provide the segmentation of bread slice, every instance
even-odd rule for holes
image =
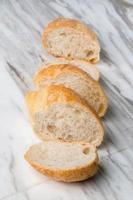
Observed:
[[[100,77],[100,73],[97,67],[93,64],[93,65],[90,63],[86,61],[76,59],[72,60],[68,60],[63,58],[56,58],[58,59],[51,60],[46,63],[43,64],[42,69],[45,68],[46,68],[50,65],[61,64],[69,64],[77,67],[81,69],[91,76],[94,80],[99,81]]]
[[[67,88],[62,85],[50,85],[38,91],[34,92],[29,92],[26,97],[26,100],[34,130],[39,137],[44,140],[53,140],[60,139],[66,141],[79,141],[88,142],[97,146],[99,146],[103,139],[104,132],[103,127],[99,119],[93,111],[89,108],[88,104],[75,93],[71,89]]]
[[[52,65],[47,68],[44,68],[37,73],[34,78],[34,83],[40,88],[41,88],[47,85],[54,84],[62,84],[67,87],[72,89],[73,90],[79,95],[87,101],[88,103],[95,111],[100,117],[104,115],[107,109],[107,99],[105,95],[103,90],[98,82],[93,80],[89,75],[82,70],[76,67],[69,64],[54,64],[56,65]]]
[[[31,166],[44,175],[51,177],[56,180],[59,181],[68,182],[72,182],[81,181],[93,176],[96,172],[98,167],[98,155],[95,147],[87,143],[71,143],[65,142],[51,141],[47,141],[42,143],[41,143],[31,146],[29,150],[27,151],[25,155],[25,159],[28,161]]]
[[[55,56],[70,59],[79,59],[88,61],[92,63],[95,63],[99,61],[99,57],[100,47],[98,40],[95,33],[88,27],[83,23],[77,20],[71,19],[62,18],[58,18],[50,23],[48,25],[45,29],[43,34],[42,37],[42,41],[43,45],[49,53]]]

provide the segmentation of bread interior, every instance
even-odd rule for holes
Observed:
[[[45,112],[41,111],[35,114],[33,122],[34,122],[33,126],[35,131],[41,138],[45,140],[46,139],[61,139],[65,141],[84,141],[89,142],[97,146],[101,143],[103,137],[103,133],[101,125],[98,121],[96,117],[90,112],[86,110],[86,107],[81,107],[78,103],[77,105],[65,104],[52,104]]]
[[[72,28],[65,27],[65,28],[56,29],[51,31],[47,36],[46,40],[46,44],[48,51],[57,56],[62,57],[75,59],[81,59],[88,60],[94,62],[98,59],[99,52],[97,52],[96,46],[94,42],[88,38],[86,34],[84,32],[78,31]]]
[[[86,100],[89,105],[90,105],[93,110],[100,115],[103,111],[105,109],[104,104],[104,97],[100,89],[99,91],[99,86],[97,86],[97,82],[95,85],[94,82],[92,80],[88,81],[85,80],[78,75],[75,74],[71,72],[72,73],[70,73],[66,72],[68,73],[63,73],[57,76],[56,78],[52,79],[48,77],[48,78],[43,81],[42,79],[41,85],[42,87],[47,85],[56,84],[54,85],[62,84],[66,87],[70,88],[76,92],[79,95]]]

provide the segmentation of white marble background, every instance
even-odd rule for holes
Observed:
[[[0,200],[85,200],[89,199],[102,200],[131,200],[133,197],[133,100],[133,7],[133,0],[53,0],[0,0]],[[41,34],[45,25],[57,16],[73,17],[82,20],[92,27],[97,34],[101,44],[101,60],[98,66],[102,74],[101,83],[105,89],[109,99],[109,110],[104,120],[106,127],[106,133],[105,140],[100,150],[100,165],[99,170],[96,176],[90,180],[79,183],[68,184],[56,182],[39,174],[30,167],[23,158],[23,154],[30,145],[38,141],[33,133],[29,123],[24,101],[24,93],[32,87],[31,79],[33,74],[39,67],[42,61],[48,59],[41,46]]]

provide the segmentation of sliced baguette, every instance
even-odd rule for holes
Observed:
[[[44,175],[48,176],[58,181],[68,182],[72,182],[81,181],[93,176],[96,172],[98,168],[98,155],[95,147],[87,143],[71,143],[65,142],[51,141],[48,141],[34,145],[27,151],[25,155],[25,159],[28,161],[31,166]]]
[[[73,65],[81,69],[91,76],[94,80],[99,81],[100,77],[100,73],[97,67],[93,64],[93,65],[90,63],[86,61],[74,59],[75,60],[69,60],[62,58],[56,58],[58,59],[55,59],[51,60],[46,62],[48,63],[44,63],[42,67],[42,69],[45,68],[46,68],[50,65],[61,64],[68,64]],[[39,70],[41,71],[41,69]]]
[[[38,91],[34,92],[29,92],[26,97],[26,100],[34,130],[39,137],[44,140],[53,140],[60,139],[66,141],[79,141],[88,142],[96,146],[100,145],[103,139],[104,132],[102,124],[97,116],[90,108],[86,102],[82,99],[72,90],[61,85],[50,85]]]
[[[45,29],[43,34],[42,37],[42,41],[43,45],[49,53],[55,56],[60,57],[66,58],[71,60],[72,59],[79,59],[88,61],[92,63],[95,63],[99,61],[99,57],[100,47],[98,40],[95,33],[88,27],[83,23],[77,20],[71,19],[62,18],[58,18],[50,23],[48,25]]]
[[[73,90],[79,95],[86,100],[89,105],[90,105],[92,109],[94,109],[97,114],[101,117],[104,115],[107,109],[107,99],[104,92],[99,83],[91,78],[87,73],[80,69],[76,67],[69,64],[56,64],[50,66],[46,68],[43,68],[35,75],[34,80],[35,85],[39,87],[40,88],[53,84],[62,84],[67,87],[72,89]]]

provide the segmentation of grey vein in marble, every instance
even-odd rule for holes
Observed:
[[[102,200],[130,200],[133,195],[133,168],[133,157],[132,153],[133,149],[133,58],[132,54],[133,50],[133,0],[105,0],[101,1],[97,0],[49,0],[27,0],[1,0],[0,3],[0,109],[1,113],[0,118],[0,132],[1,136],[0,145],[0,199],[11,200],[45,200],[59,199],[66,200],[85,200],[89,199]],[[96,32],[99,38],[101,46],[101,61],[97,65],[101,73],[101,82],[109,98],[109,108],[104,120],[106,130],[105,139],[99,151],[100,157],[100,166],[98,174],[89,181],[73,184],[67,184],[55,182],[48,178],[41,175],[35,171],[27,164],[23,158],[23,154],[30,145],[39,141],[36,137],[31,129],[24,100],[24,96],[27,91],[34,88],[32,81],[32,77],[36,70],[41,67],[42,63],[51,59],[42,48],[41,41],[41,35],[44,28],[48,22],[59,16],[70,17],[83,20],[86,23]]]

